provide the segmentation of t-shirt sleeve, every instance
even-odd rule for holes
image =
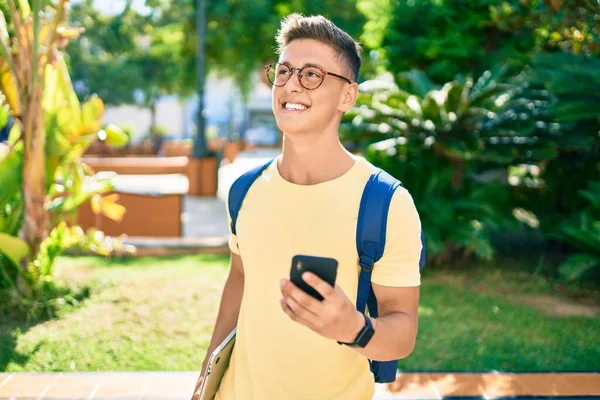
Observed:
[[[228,222],[229,236],[228,245],[231,252],[235,254],[239,255],[240,253],[238,246],[237,236],[232,232],[231,227],[231,216],[229,210],[229,206],[227,202],[226,206],[227,222]]]
[[[405,188],[399,187],[393,195],[388,214],[385,250],[383,256],[374,266],[372,282],[383,286],[398,287],[412,287],[420,285],[420,273],[419,262],[422,248],[421,237],[421,222],[412,197]]]

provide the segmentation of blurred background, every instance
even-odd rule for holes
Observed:
[[[600,371],[599,289],[600,277],[600,3],[595,0],[346,0],[282,1],[107,0],[53,1],[0,0],[0,271],[0,371],[198,371],[209,341],[227,268],[227,225],[224,202],[230,183],[243,172],[280,152],[281,136],[271,112],[271,89],[262,67],[277,60],[274,37],[281,19],[292,12],[324,15],[361,42],[364,51],[358,104],[345,117],[339,134],[346,147],[399,178],[413,196],[426,234],[427,265],[423,272],[419,339],[414,354],[399,363],[400,371]]]

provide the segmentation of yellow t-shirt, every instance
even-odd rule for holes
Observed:
[[[356,228],[359,206],[364,187],[374,167],[360,156],[350,169],[339,178],[314,185],[297,185],[284,180],[278,172],[277,162],[273,162],[253,184],[245,197],[236,225],[237,236],[231,235],[230,250],[242,257],[245,276],[244,290],[238,322],[236,343],[230,365],[222,381],[216,400],[330,400],[372,399],[374,392],[374,379],[369,367],[367,358],[347,346],[340,345],[335,341],[324,338],[289,318],[280,307],[280,278],[289,278],[292,258],[297,254],[331,257],[338,260],[337,282],[351,300],[355,303],[359,272],[356,244]],[[374,266],[372,282],[386,286],[407,287],[420,285],[419,259],[421,250],[419,217],[410,194],[400,186],[393,196],[388,216],[386,244],[384,255]]]

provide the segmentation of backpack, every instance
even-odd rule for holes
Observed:
[[[356,241],[358,256],[358,263],[361,269],[359,278],[356,307],[362,313],[364,313],[368,305],[369,315],[374,318],[378,318],[377,301],[371,283],[371,275],[374,264],[383,256],[385,245],[388,210],[394,191],[403,184],[381,169],[376,169],[371,175],[364,188],[360,204],[357,227]],[[231,232],[236,235],[236,222],[243,201],[248,191],[254,182],[273,161],[273,159],[262,165],[258,166],[242,174],[233,184],[230,189],[228,199],[228,205],[231,222]],[[376,383],[395,382],[398,360],[394,360],[382,362],[369,360],[370,368]],[[422,247],[419,264],[420,269],[424,267],[425,257],[424,235],[421,230],[421,239]]]

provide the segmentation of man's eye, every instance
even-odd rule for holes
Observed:
[[[285,75],[289,73],[289,70],[281,70],[277,73],[280,75]]]
[[[308,77],[315,78],[320,78],[320,75],[319,74],[315,72],[310,72],[310,70],[307,74]]]

